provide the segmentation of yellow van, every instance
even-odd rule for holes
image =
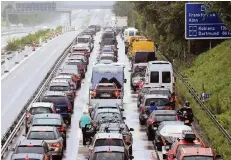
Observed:
[[[153,41],[141,40],[139,41],[137,41],[133,42],[131,48],[129,50],[129,56],[132,57],[133,57],[136,51],[143,51],[141,50],[150,51],[155,51],[154,41],[153,43]]]

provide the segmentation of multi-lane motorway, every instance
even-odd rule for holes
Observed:
[[[76,32],[72,32],[64,35],[35,55],[27,62],[21,66],[2,81],[2,102],[3,104],[9,106],[3,106],[2,111],[2,128],[3,131],[3,125],[7,126],[5,122],[9,119],[10,116],[17,115],[15,111],[19,109],[18,101],[23,101],[23,97],[29,96],[29,93],[36,89],[36,86],[52,65],[57,58],[72,39],[77,35],[78,31]],[[120,37],[117,37],[118,41],[119,53],[118,63],[125,63],[125,76],[128,81],[125,85],[124,108],[124,115],[126,118],[126,124],[130,127],[134,128],[133,135],[134,142],[133,147],[134,160],[154,160],[158,158],[154,147],[151,141],[148,141],[144,127],[139,125],[138,114],[136,102],[137,94],[132,91],[129,84],[130,74],[127,70],[130,70],[130,64],[124,52],[124,45]],[[96,62],[96,57],[99,51],[100,31],[95,38],[95,47],[91,55],[87,73],[80,90],[77,92],[75,102],[74,112],[71,125],[68,129],[67,136],[67,147],[63,159],[68,160],[85,160],[88,153],[88,148],[82,145],[82,134],[79,128],[79,119],[83,111],[87,106],[88,96],[93,62]],[[108,22],[104,21],[104,19],[109,12],[103,11],[92,12],[93,17],[90,23],[103,25]],[[23,128],[15,139],[10,147],[14,147],[19,140],[24,138],[22,137],[24,130]],[[9,150],[3,159],[6,160],[10,160],[11,153]],[[3,100],[7,98],[12,101]],[[5,109],[5,116],[3,116],[3,112]],[[78,19],[76,22],[80,23]],[[7,85],[11,85],[8,88]]]

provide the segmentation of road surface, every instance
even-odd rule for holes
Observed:
[[[47,45],[42,48],[17,68],[11,72],[8,76],[1,80],[1,87],[2,85],[1,94],[2,92],[1,99],[2,99],[1,106],[1,121],[2,119],[1,128],[1,135],[2,137],[10,125],[11,125],[15,118],[19,113],[24,105],[25,105],[27,101],[32,95],[46,75],[49,70],[53,65],[57,58],[61,55],[64,50],[73,40],[77,35],[78,31],[74,31],[62,35]],[[84,21],[84,17],[79,19],[77,15],[75,22],[78,29]],[[95,11],[91,11],[91,15],[94,15]],[[88,11],[83,11],[82,15],[86,15],[84,14]],[[95,17],[95,20],[98,20],[97,17]]]

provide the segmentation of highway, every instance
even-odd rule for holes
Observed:
[[[38,51],[32,56],[23,63],[17,68],[11,72],[8,76],[1,80],[2,89],[1,90],[2,93],[1,98],[2,99],[1,106],[1,121],[2,119],[1,128],[1,136],[3,136],[6,131],[27,101],[31,97],[33,93],[44,78],[49,70],[53,65],[53,64],[59,56],[64,50],[73,40],[76,36],[79,31],[74,31],[62,35],[58,37],[53,41],[42,48]],[[85,15],[87,11],[82,11],[81,14],[82,18],[77,16],[72,23],[78,28],[80,28],[85,19],[82,15]],[[91,13],[92,17],[95,14],[93,10]]]
[[[130,79],[130,72],[127,71],[130,70],[130,64],[127,57],[124,53],[124,44],[120,37],[117,37],[118,43],[119,52],[118,53],[119,57],[118,59],[118,63],[124,63],[126,67],[125,68],[125,78],[127,79],[127,83],[125,84],[124,109],[125,109],[124,114],[126,118],[125,122],[130,128],[134,128],[133,135],[133,152],[134,160],[159,160],[157,155],[162,156],[160,153],[156,154],[156,152],[152,141],[148,141],[147,136],[145,130],[145,126],[141,126],[139,123],[137,107],[136,101],[137,93],[135,93],[131,90],[129,81]],[[75,102],[74,113],[72,117],[72,121],[71,125],[68,129],[67,134],[67,147],[64,153],[63,160],[85,160],[88,155],[88,147],[84,147],[82,144],[82,134],[79,128],[79,119],[82,114],[83,110],[87,109],[88,96],[90,84],[91,75],[92,71],[92,66],[96,60],[99,50],[100,34],[103,32],[98,32],[95,38],[95,47],[91,54],[90,61],[86,75],[81,87],[77,92]],[[105,16],[105,12],[101,13],[93,17],[90,24],[98,23],[102,25],[108,22],[101,20]],[[24,128],[23,127],[18,135],[14,140],[12,144],[9,148],[15,147],[16,143],[23,139]],[[10,160],[12,153],[11,151],[8,151],[3,159],[4,160]],[[38,72],[34,71],[34,74],[29,77],[31,77],[40,74],[41,69],[37,69]],[[46,64],[52,61],[50,58],[49,62],[43,62]],[[53,52],[57,54],[57,50]],[[43,61],[39,64],[42,65]],[[30,82],[34,84],[34,82]],[[18,89],[15,90],[18,91]]]

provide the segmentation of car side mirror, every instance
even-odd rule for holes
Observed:
[[[124,120],[126,120],[126,117],[121,118]]]
[[[119,109],[122,111],[124,111],[124,109]]]
[[[130,159],[134,159],[134,156],[130,156]]]
[[[130,128],[129,131],[134,131],[134,129],[132,128]]]
[[[127,81],[127,79],[124,79],[124,83],[128,82]]]

